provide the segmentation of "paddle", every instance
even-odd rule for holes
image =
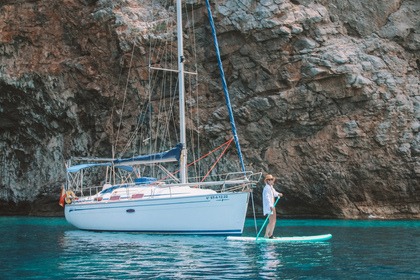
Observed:
[[[259,236],[261,233],[264,227],[269,219],[269,218],[271,214],[269,214],[265,220],[265,221],[262,226],[260,230],[257,235],[256,240],[258,240]],[[274,209],[277,203],[280,199],[281,196],[279,195],[276,200],[273,207]]]

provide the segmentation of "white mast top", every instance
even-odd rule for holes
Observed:
[[[182,18],[182,5],[181,0],[177,0],[177,9],[176,7],[177,15],[177,33],[178,55],[178,62],[179,96],[180,132],[180,141],[182,145],[181,155],[180,160],[180,175],[181,183],[187,183],[187,158],[186,137],[185,114],[185,109],[184,86],[184,68],[183,45],[183,41]]]

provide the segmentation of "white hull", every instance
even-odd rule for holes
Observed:
[[[126,199],[128,200],[75,203],[65,205],[65,216],[67,221],[79,229],[105,231],[126,231],[189,234],[241,234],[243,230],[249,198],[249,192],[230,192],[201,195],[160,198]]]

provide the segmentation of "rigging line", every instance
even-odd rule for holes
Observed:
[[[169,86],[165,83],[166,89],[164,92],[169,91],[169,97],[170,98],[166,99],[166,93],[163,97],[163,103],[165,115],[165,124],[164,122],[165,127],[163,132],[162,139],[164,140],[160,146],[160,149],[165,149],[165,146],[170,146],[169,141],[170,143],[169,135],[170,137],[170,123],[173,118],[173,110],[168,110],[168,108],[171,109],[174,107],[173,105],[175,101],[175,97],[176,93],[173,84],[173,80],[174,72],[166,72],[165,74],[169,82]],[[168,58],[164,61],[170,66],[174,64],[174,55],[173,51],[172,42],[166,42],[166,49],[165,54]]]
[[[201,138],[200,137],[200,133],[198,129],[200,125],[200,112],[199,108],[200,104],[199,95],[199,84],[198,73],[197,76],[191,77],[190,78],[191,80],[192,78],[195,83],[195,88],[196,112],[196,116],[197,138],[197,145],[196,143],[197,150],[197,154],[200,155],[200,142]],[[192,13],[191,11],[192,25],[192,31],[189,33],[192,34],[192,41],[194,60],[194,70],[197,74],[198,72],[198,63],[197,52],[196,31],[195,22],[194,3],[191,7]],[[200,161],[198,165],[196,168],[196,173],[198,176],[201,164],[201,163]]]
[[[195,67],[194,72],[198,73],[198,66],[197,49],[196,36],[195,19],[195,14],[193,10],[194,2],[192,5],[192,13],[191,11],[192,17],[192,31],[190,32],[192,35],[192,41],[193,41],[192,45],[194,49],[193,53],[194,55],[194,63]]]
[[[143,128],[143,123],[145,125],[148,114],[150,114],[150,102],[147,98],[145,102],[140,102],[144,99],[142,95],[138,89],[137,94],[138,92],[139,103],[143,103],[139,107],[139,111],[138,118],[136,122],[136,126],[129,141],[127,141],[126,150],[128,150],[130,143],[134,143],[136,141],[132,149],[133,155],[141,153],[142,148],[143,144],[143,140],[148,138],[146,134],[148,130]],[[150,83],[145,85],[145,96],[150,98]],[[148,66],[150,64],[150,60],[151,56],[149,56]],[[149,44],[151,44],[151,39],[149,36]],[[136,146],[138,142],[138,147]],[[149,118],[150,120],[150,115]]]
[[[163,140],[160,146],[161,149],[165,148],[166,150],[167,146],[172,146],[170,137],[172,132],[171,127],[171,123],[174,124],[176,123],[175,118],[173,112],[173,110],[162,110],[165,112],[164,119],[165,119],[164,126],[162,130],[163,136],[162,138]],[[173,78],[173,73],[169,73],[169,80],[171,81],[171,85],[168,90],[170,90],[170,94],[169,98],[167,98],[163,97],[162,107],[167,108],[173,108],[176,101],[176,91],[172,85]]]
[[[192,162],[187,165],[187,167],[189,167],[195,164],[195,163],[200,161],[204,158],[205,158],[218,150],[225,146],[229,147],[229,146],[233,140],[233,138],[230,138],[229,140],[217,147],[211,151],[204,155]],[[180,172],[180,170],[178,170],[174,172],[171,174],[174,175]],[[167,179],[169,177],[165,177],[158,181],[163,181]],[[226,151],[226,148],[225,149]]]
[[[132,151],[133,157],[136,153],[136,144],[137,139],[143,139],[143,133],[140,131],[141,127],[140,124],[142,124],[144,121],[144,117],[145,108],[147,105],[148,104],[143,104],[142,109],[140,110],[138,118],[136,122],[136,126],[130,136],[122,152],[121,153],[122,155],[126,153],[124,152],[127,152],[131,144],[133,144],[133,149]],[[139,134],[139,130],[140,132],[140,136]]]
[[[151,121],[150,126],[151,139],[154,139],[150,146],[151,150],[155,151],[162,150],[166,144],[165,140],[167,139],[166,135],[168,135],[168,110],[165,110],[166,104],[165,92],[171,92],[172,85],[169,85],[169,91],[166,81],[172,82],[172,73],[164,72],[166,71],[160,72],[156,71],[153,79],[153,76],[150,81],[153,86],[152,90],[150,92],[150,96],[155,91],[158,98],[158,104],[157,111],[161,113],[157,114],[155,125],[155,132],[153,129],[153,125]],[[156,47],[150,50],[157,51],[155,55],[158,60],[158,63],[164,67],[168,67],[168,63],[173,64],[171,61],[173,56],[171,52],[172,48],[170,43],[166,40],[157,38],[154,42]],[[167,28],[166,33],[173,28],[171,25],[171,21],[166,20],[166,24],[163,26]],[[153,81],[158,81],[159,79],[161,83],[158,86],[158,83],[153,83]],[[160,73],[162,75],[160,80],[159,78]],[[152,121],[152,118],[149,119]]]
[[[197,157],[197,153],[195,148],[194,150],[194,147],[199,147],[197,142],[196,144],[195,141],[196,135],[195,131],[194,127],[191,130],[190,128],[190,143],[194,143],[195,144],[191,145],[192,149],[191,148],[192,153],[191,154],[194,161]],[[193,99],[193,97],[192,97],[194,92],[193,87],[191,80],[193,78],[189,77],[188,82],[189,88],[192,90],[188,92],[189,96],[189,99]],[[189,110],[188,110],[191,120],[194,120],[194,108],[193,106],[189,106]],[[196,174],[198,174],[196,166],[195,165],[194,172]],[[197,118],[197,123],[195,124],[198,128],[199,122],[199,121]],[[194,125],[194,123],[192,123],[193,127]]]
[[[255,203],[254,202],[254,193],[252,189],[251,190],[251,194],[252,208],[253,212],[254,224],[256,235],[258,231],[258,229],[256,219]]]
[[[205,0],[208,13],[209,20],[212,32],[214,44],[216,55],[218,62],[219,70],[222,82],[223,89],[227,106],[229,112],[229,116],[231,125],[231,128],[235,142],[242,170],[246,176],[246,172],[241,150],[239,141],[236,130],[236,127],[233,114],[232,106],[231,106],[229,94],[224,73],[223,67],[221,59],[216,31],[211,10],[209,0]]]
[[[162,146],[162,143],[165,138],[166,130],[165,119],[167,119],[167,113],[165,109],[165,100],[166,84],[165,82],[167,78],[167,73],[163,71],[159,86],[158,86],[156,82],[156,93],[159,97],[158,102],[156,128],[153,146],[153,151],[160,151],[161,147],[158,147],[158,142],[159,136],[162,140],[160,146]],[[168,43],[164,41],[163,47],[157,52],[167,53]],[[158,73],[156,73],[155,77],[158,81]],[[165,60],[159,62],[165,63]],[[164,57],[163,56],[158,57]]]
[[[128,137],[127,141],[126,141],[125,145],[122,149],[120,153],[121,157],[125,155],[128,150],[129,150],[130,146],[134,146],[133,147],[134,149],[135,144],[133,145],[133,144],[138,136],[138,134],[137,136],[140,127],[139,125],[139,121],[137,118],[136,123],[136,125],[134,129]],[[134,151],[132,151],[133,155],[134,157]]]
[[[147,94],[148,99],[148,103],[151,108],[152,106],[151,101],[151,86],[152,88],[151,82],[151,78],[152,74],[150,69],[152,58],[151,49],[152,51],[152,41],[153,41],[150,34],[148,34],[149,44],[149,48],[148,55],[149,53],[148,60],[148,70],[147,68],[148,78],[147,88],[148,96]],[[150,107],[148,112],[149,126],[149,133],[148,138],[151,139],[151,132],[152,127],[151,124],[152,111]],[[151,145],[149,145],[149,154],[151,154]],[[153,18],[153,12],[152,14],[152,20]]]
[[[176,98],[176,94],[175,89],[173,90],[172,82],[173,78],[173,73],[170,72],[166,74],[170,77],[169,78],[170,84],[168,89],[167,89],[170,94],[169,93],[169,98],[166,98],[165,93],[162,97],[162,111],[165,112],[164,117],[165,122],[163,124],[163,128],[164,126],[162,133],[163,133],[162,138],[163,140],[160,146],[160,150],[166,149],[166,146],[171,146],[169,136],[170,138],[170,129],[171,119],[173,124],[174,123],[175,123],[174,117],[173,110],[168,110],[168,108],[173,109]],[[172,58],[172,56],[169,57]]]
[[[116,145],[115,130],[114,132],[113,120],[115,112],[117,91],[115,89],[113,95],[112,100],[112,104],[111,115],[109,119],[108,120],[109,127],[111,132],[111,140],[110,140],[112,144],[111,147],[113,151],[115,151]],[[123,67],[120,68],[119,78],[118,76],[117,88],[119,88],[121,80],[123,69]],[[115,154],[112,154],[112,157],[115,158]]]
[[[149,93],[148,97],[149,105],[149,137],[151,140],[149,143],[149,154],[153,153],[153,151],[156,151],[157,141],[157,136],[159,129],[159,114],[157,117],[156,127],[156,131],[154,133],[153,126],[153,112],[152,93],[158,91],[158,86],[157,82],[159,73],[151,70],[151,66],[157,64],[163,63],[162,58],[163,57],[162,53],[165,49],[165,41],[163,47],[158,47],[158,44],[162,44],[158,37],[154,36],[153,37],[149,35],[149,67],[148,71],[149,75]],[[157,18],[154,27],[153,31],[157,31],[160,27],[167,27],[167,20],[163,20],[164,24],[160,24],[161,19]],[[151,13],[152,21],[155,22],[155,15],[157,15],[153,10]],[[153,3],[153,7],[158,4]],[[158,112],[160,109],[158,105]]]
[[[143,102],[143,106],[142,104],[141,109],[139,112],[138,118],[137,120],[135,132],[134,131],[133,136],[137,138],[135,139],[134,139],[139,146],[137,149],[137,145],[134,145],[133,150],[133,155],[141,153],[141,147],[147,137],[144,136],[144,130],[146,129],[143,129],[142,125],[146,123],[146,117],[148,113],[148,110],[149,106],[148,102]],[[138,95],[140,102],[142,99],[142,97],[140,93]]]
[[[233,138],[230,139],[216,148],[206,154],[202,156],[193,162],[189,164],[191,165],[194,164],[204,158],[208,156],[218,150],[224,146],[229,146],[230,144],[233,140]]]
[[[175,85],[172,85],[172,78],[173,74],[171,74],[171,83],[170,88],[174,90],[171,91],[171,95],[169,101],[169,108],[174,108],[176,103],[177,97],[177,91],[179,80],[175,78],[176,80]],[[168,130],[169,132],[169,126],[172,120],[172,124],[175,126],[176,122],[177,124],[176,115],[174,114],[174,110],[169,110],[168,113],[168,124],[167,122]],[[173,131],[175,135],[175,139],[180,139],[179,138],[178,131],[175,127],[173,130]],[[169,133],[168,131],[168,135],[167,139],[169,139]],[[180,141],[176,140],[175,142],[179,142]],[[179,94],[178,97],[179,99]]]
[[[188,33],[189,47],[191,47],[192,57],[193,55],[195,60],[191,61],[191,57],[187,57],[185,67],[189,66],[194,65],[192,70],[197,73],[197,55],[195,37],[195,28],[194,7],[194,3],[192,3],[189,11],[187,6],[186,8],[187,26]],[[194,85],[195,76],[189,75],[187,77],[188,89],[190,89],[186,92],[188,95],[188,100],[196,100],[196,104],[198,104],[198,98],[194,98],[193,94],[197,92],[197,84]],[[194,161],[197,157],[197,151],[193,147],[199,147],[198,138],[199,134],[195,132],[194,127],[189,131],[190,134],[191,154]],[[188,113],[191,120],[195,120],[197,129],[199,126],[199,121],[198,117],[195,119],[194,112],[194,108],[190,102],[188,108]],[[197,166],[194,166],[194,172],[196,176],[198,173]],[[195,138],[196,134],[197,134],[197,144]],[[198,114],[198,107],[196,111]],[[188,51],[186,54],[190,54]],[[194,125],[194,121],[192,124]]]
[[[178,94],[178,98],[180,98],[179,87],[179,82],[180,84],[178,73],[178,56],[177,49],[172,47],[172,43],[171,46],[171,51],[170,55],[171,61],[171,65],[177,65],[172,68],[177,70],[176,74],[171,72],[171,79],[170,88],[173,89],[172,94],[173,94],[171,99],[170,100],[171,103],[170,106],[171,109],[175,107],[175,105],[177,102],[177,92]],[[172,121],[172,124],[175,126],[176,122],[176,117],[175,110],[170,110],[169,113],[171,117]],[[174,127],[173,131],[174,131],[176,141],[174,142],[178,143],[180,138],[179,131],[176,127]],[[173,25],[174,24],[173,28],[176,30],[177,29],[177,25],[174,21]],[[175,80],[175,84],[171,83]]]
[[[215,167],[220,160],[223,156],[227,150],[230,146],[230,144],[233,140],[233,138],[230,138],[232,139],[227,142],[229,142],[228,145],[227,144],[225,148],[214,163],[207,173],[203,178],[201,182],[202,182],[208,177],[210,173]]]
[[[200,119],[199,102],[199,98],[198,83],[198,79],[196,79],[197,84],[196,95],[197,104],[196,109],[197,128],[198,129],[200,125]],[[201,153],[201,136],[200,131],[197,131],[197,154],[200,155]],[[201,170],[201,164],[200,161],[196,169],[199,170]],[[198,175],[198,171],[197,172]]]
[[[148,153],[152,155],[154,145],[153,138],[154,140],[153,125],[153,120],[152,122],[153,113],[152,92],[154,92],[154,86],[153,81],[155,81],[152,76],[157,76],[157,73],[152,72],[150,66],[151,68],[152,63],[156,63],[154,55],[156,50],[157,40],[155,36],[154,37],[151,31],[148,35],[149,40],[148,61],[148,102],[149,106],[148,117],[149,122],[148,127],[148,137],[150,140],[148,144],[149,149]],[[155,13],[153,9],[150,14],[151,18],[151,22],[154,23],[155,21]],[[151,169],[150,171],[153,176],[154,174],[154,168],[150,165]],[[151,24],[151,25],[151,30],[155,31],[155,28],[152,29],[154,27],[157,25]],[[153,6],[157,5],[155,1],[151,1]],[[146,166],[144,166],[143,171],[146,171]],[[160,57],[159,55],[155,57]]]
[[[132,144],[132,151],[133,157],[136,153],[136,146],[135,142],[138,137],[139,137],[138,133],[140,130],[142,122],[143,124],[144,115],[145,107],[147,106],[147,102],[145,102],[141,107],[141,109],[139,113],[138,118],[136,122],[136,125],[133,131],[126,142],[125,146],[124,147],[120,153],[122,157],[128,150]],[[141,100],[141,96],[139,93],[138,96],[139,100]],[[135,49],[137,47],[135,43],[134,44],[133,48]],[[135,50],[133,50],[133,58],[134,56]]]
[[[169,104],[169,108],[174,107],[172,101],[175,97],[172,91],[173,86],[173,73],[168,73],[168,71],[163,71],[160,77],[162,82],[159,88],[162,94],[160,95],[158,111],[161,112],[157,118],[158,122],[155,126],[156,132],[154,137],[151,138],[155,140],[154,145],[154,151],[166,148],[167,144],[168,136],[171,132],[170,127],[170,120],[174,118],[170,110],[165,110]],[[163,43],[163,47],[158,47],[154,49],[157,53],[155,57],[158,61],[157,62],[161,67],[166,69],[173,68],[173,60],[177,57],[173,55],[173,46],[167,39],[173,35],[174,23],[171,19],[171,17],[169,17],[163,20],[165,24],[161,24],[160,28],[165,28],[164,32],[168,35],[160,39],[155,40],[157,47],[159,42]],[[157,70],[155,77],[160,75]],[[165,92],[169,92],[168,99]],[[160,143],[158,148],[158,139]],[[153,68],[159,68],[158,66]],[[170,82],[169,86],[167,82]]]
[[[116,149],[118,145],[119,137],[121,129],[122,124],[123,114],[127,97],[127,92],[129,81],[130,75],[133,59],[135,47],[135,45],[134,44],[133,49],[131,55],[129,67],[127,75],[126,85],[125,86],[124,93],[123,102],[121,110],[120,119],[118,127],[116,139],[114,147],[116,152]]]

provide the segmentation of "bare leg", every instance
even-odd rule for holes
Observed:
[[[270,217],[270,221],[269,221],[271,225],[270,228],[269,237],[273,235],[276,224],[276,211],[274,210],[272,215]]]
[[[266,225],[266,229],[264,237],[267,238],[270,236],[269,234],[271,230],[270,227],[271,229],[271,223],[272,215],[270,215],[269,220],[269,222],[267,226]]]
[[[268,238],[273,235],[274,229],[275,229],[276,221],[276,211],[274,210],[272,215],[270,215],[269,219],[269,223],[266,228],[266,231],[264,237],[267,238]]]

